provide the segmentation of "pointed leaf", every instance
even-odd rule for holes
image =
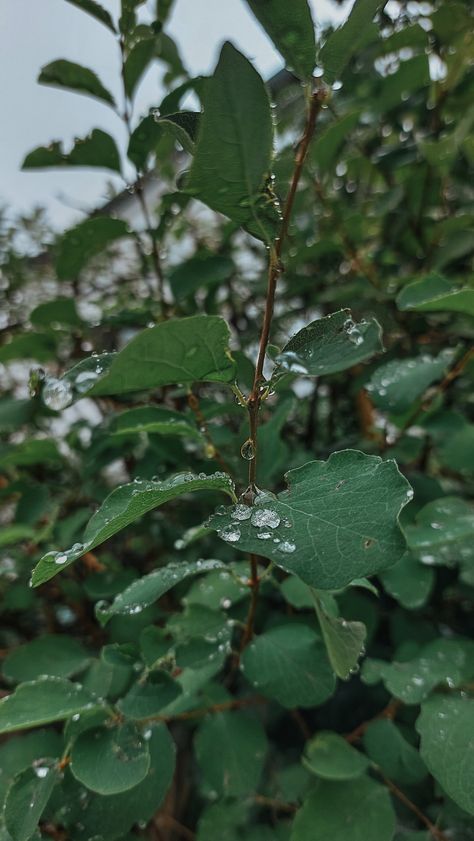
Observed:
[[[397,296],[397,307],[403,311],[410,310],[420,312],[457,312],[474,316],[474,289],[470,286],[462,286],[442,276],[433,273],[404,287]]]
[[[351,367],[377,353],[382,352],[381,327],[375,319],[354,323],[350,310],[345,309],[337,312],[313,322],[308,325],[291,338],[275,361],[280,369],[288,372],[312,376],[335,373]]]
[[[358,660],[364,652],[364,645],[367,633],[365,625],[361,622],[355,621],[348,621],[336,616],[331,615],[325,611],[320,600],[316,596],[314,603],[327,651],[329,660],[335,672],[340,678],[345,679],[357,668]]]
[[[114,356],[111,366],[88,393],[92,396],[122,394],[154,388],[169,384],[200,382],[228,382],[234,377],[235,365],[228,349],[229,329],[225,321],[217,316],[197,316],[163,322],[140,333],[126,345],[124,349]]]
[[[335,690],[335,680],[327,660],[323,645],[313,630],[303,624],[289,624],[276,627],[258,636],[245,650],[242,660],[242,670],[248,681],[262,694],[278,701],[282,706],[290,708],[316,706],[327,700]]]
[[[115,106],[114,98],[108,90],[104,87],[95,73],[88,68],[82,66],[64,59],[59,59],[43,67],[37,82],[47,85],[64,88],[95,97],[107,103],[112,106]]]
[[[334,732],[326,731],[320,731],[315,737],[306,743],[304,756],[302,761],[305,767],[314,774],[324,779],[333,780],[344,780],[359,777],[367,770],[369,764],[366,756],[354,748],[341,736]]]
[[[74,279],[92,258],[104,250],[106,246],[117,240],[130,235],[128,224],[122,220],[97,216],[88,219],[66,232],[60,240],[56,263],[56,271],[60,280]]]
[[[384,410],[391,411],[396,414],[401,414],[409,409],[416,400],[422,396],[427,388],[435,381],[441,379],[455,359],[456,351],[451,349],[445,349],[436,357],[425,354],[419,357],[391,361],[379,367],[372,376],[366,388],[376,406]]]
[[[345,68],[351,59],[365,43],[369,29],[376,14],[385,4],[386,0],[356,0],[345,23],[332,33],[320,51],[319,60],[323,67],[325,82],[330,85],[340,78]]]
[[[223,473],[198,476],[191,473],[181,473],[163,481],[143,480],[124,485],[114,490],[107,498],[89,522],[84,533],[84,543],[76,544],[69,550],[62,552],[52,551],[43,556],[33,571],[32,580],[34,586],[38,586],[53,577],[80,557],[105,541],[148,512],[184,494],[196,491],[222,491],[234,498],[233,483],[229,476]]]
[[[283,0],[247,0],[249,6],[285,60],[287,66],[303,79],[311,79],[316,61],[316,49],[314,31],[314,26],[309,5],[307,0],[293,0],[291,4]]]
[[[315,589],[340,589],[355,579],[370,575],[390,566],[400,558],[406,546],[398,522],[398,514],[412,496],[410,486],[393,461],[382,461],[378,456],[369,456],[353,450],[332,453],[327,462],[314,461],[286,474],[289,489],[276,496],[265,492],[256,497],[254,506],[246,511],[240,506],[228,509],[225,514],[214,514],[207,525],[217,531],[220,537],[242,551],[249,551],[269,558],[282,568],[297,575]]]
[[[148,66],[157,53],[157,43],[155,38],[147,38],[134,45],[125,61],[123,74],[125,90],[129,99],[132,99],[139,83]]]
[[[201,116],[199,113],[188,111],[173,113],[161,117],[159,116],[155,117],[156,121],[161,128],[168,132],[180,143],[184,150],[191,154],[195,154],[195,148]]]
[[[61,678],[48,677],[34,681],[21,684],[13,693],[0,701],[0,733],[9,732],[29,728],[51,722],[64,720],[75,714],[100,705],[83,687]]]
[[[342,782],[320,781],[304,802],[295,819],[290,841],[311,841],[318,838],[336,841],[364,841],[392,841],[395,829],[395,815],[388,790],[368,777]]]
[[[116,31],[113,21],[109,13],[95,0],[68,0],[66,1],[88,13],[96,19],[105,24],[114,34]]]
[[[230,44],[226,43],[223,47],[215,73],[207,82],[205,93],[204,113],[201,118],[198,140],[187,188],[194,195],[214,210],[222,213],[241,225],[250,226],[257,236],[266,241],[273,239],[273,232],[267,228],[263,216],[258,207],[271,167],[273,129],[269,99],[263,81],[248,60]],[[274,222],[279,220],[275,211]]]
[[[94,129],[86,138],[76,140],[70,153],[65,153],[60,142],[55,142],[46,147],[38,147],[28,154],[22,163],[22,169],[81,166],[107,168],[117,172],[121,172],[120,156],[115,142],[109,134],[99,129]]]
[[[16,778],[8,791],[4,808],[5,825],[13,841],[27,841],[34,833],[53,791],[54,787],[60,780],[60,771],[44,762],[42,764],[22,771]]]
[[[210,571],[226,569],[222,561],[212,560],[200,560],[187,563],[170,564],[142,577],[134,582],[115,598],[111,606],[104,602],[99,602],[96,606],[96,611],[99,621],[105,625],[113,615],[134,615],[141,612],[144,608],[158,600],[163,595],[186,578]]]
[[[123,792],[136,786],[145,778],[150,766],[150,758],[147,743],[134,725],[127,723],[114,728],[99,727],[82,732],[72,746],[70,768],[75,778],[89,789],[103,795],[111,795]]]
[[[431,773],[446,792],[460,807],[470,814],[474,816],[474,752],[472,748],[474,737],[474,699],[459,695],[447,697],[434,696],[423,704],[421,714],[417,720],[416,727],[421,737],[421,756]]]

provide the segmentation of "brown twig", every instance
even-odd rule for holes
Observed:
[[[368,720],[363,722],[352,731],[345,736],[346,741],[352,744],[360,739],[371,724],[375,721],[382,719],[394,720],[398,711],[402,705],[401,701],[397,699],[392,699],[383,710]]]
[[[161,721],[167,723],[190,720],[203,717],[209,714],[213,714],[247,707],[267,703],[267,699],[260,696],[253,696],[244,698],[235,699],[205,707],[199,708],[170,716],[164,716],[160,715],[152,716],[140,720],[141,724],[150,723],[156,721]]]
[[[449,841],[448,837],[437,827],[429,819],[398,787],[388,778],[385,775],[377,766],[375,769],[391,793],[413,813],[418,818],[420,822],[424,824],[436,841]]]
[[[288,803],[257,794],[253,797],[256,804],[273,810],[273,811],[282,812],[289,814],[293,814],[297,810],[297,806],[294,804]]]

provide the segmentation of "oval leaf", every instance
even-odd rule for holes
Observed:
[[[98,727],[81,733],[72,746],[70,767],[74,777],[89,789],[103,795],[112,795],[126,791],[136,786],[145,778],[151,763],[147,743],[134,725],[127,724],[114,728]]]

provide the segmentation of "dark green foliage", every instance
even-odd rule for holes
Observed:
[[[104,167],[134,180],[100,210],[55,238],[38,211],[14,226],[0,213],[1,325],[0,470],[0,648],[2,652],[0,715],[0,837],[6,841],[119,841],[191,838],[211,841],[471,841],[474,810],[474,630],[473,201],[473,122],[472,5],[466,0],[398,4],[357,0],[344,24],[315,32],[307,0],[246,0],[245,7],[261,24],[291,71],[265,83],[245,54],[226,42],[211,77],[190,77],[168,32],[173,0],[121,0],[116,19],[95,0],[67,0],[105,28],[122,61],[116,101],[92,70],[62,59],[43,68],[39,81],[95,97],[124,117],[126,143],[95,128],[83,139],[37,147],[25,158],[24,168]],[[141,117],[133,111],[141,79],[157,63],[166,95]]]

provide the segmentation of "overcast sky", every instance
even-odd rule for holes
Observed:
[[[125,137],[120,121],[110,108],[96,100],[36,83],[39,68],[55,59],[65,58],[88,66],[98,74],[104,84],[120,99],[118,87],[118,49],[113,37],[106,28],[64,0],[1,0],[0,25],[0,69],[2,105],[2,119],[0,129],[0,202],[5,203],[14,211],[28,212],[36,204],[47,208],[50,220],[59,229],[82,217],[77,208],[88,210],[100,205],[105,198],[107,181],[112,179],[120,190],[124,183],[107,171],[89,169],[32,171],[20,172],[21,163],[26,153],[36,146],[62,139],[68,149],[75,136],[83,136],[95,127],[109,131],[123,148]],[[254,62],[263,76],[267,77],[280,68],[281,59],[251,14],[244,0],[177,0],[167,32],[177,41],[184,63],[192,74],[209,73],[215,64],[218,51],[223,41],[229,39]],[[135,117],[146,114],[150,106],[159,104],[162,94],[159,69],[155,67],[148,72],[136,98]],[[347,13],[333,7],[330,0],[311,0],[314,18],[319,24],[344,17]],[[115,15],[120,0],[101,0],[103,6]]]

